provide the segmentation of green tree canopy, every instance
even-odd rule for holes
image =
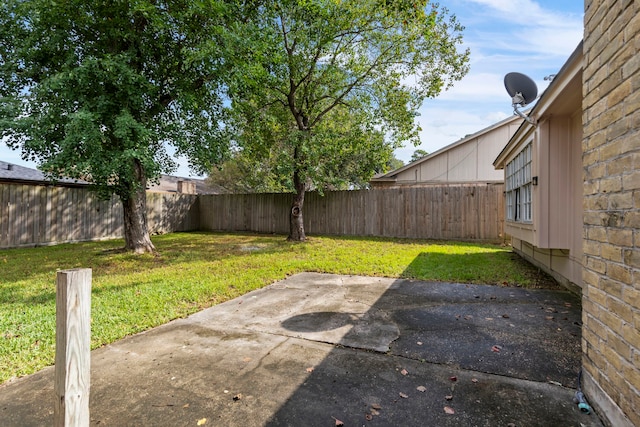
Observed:
[[[11,147],[22,150],[24,158],[38,162],[40,168],[52,177],[80,178],[91,182],[102,195],[117,194],[124,204],[126,248],[140,252],[154,250],[146,227],[145,184],[176,167],[164,145],[171,144],[194,161],[195,165],[205,170],[225,152],[225,139],[217,123],[223,112],[219,85],[223,63],[217,39],[224,10],[216,1],[194,2],[187,0],[145,0],[111,1],[69,0],[55,2],[44,0],[4,0],[0,6],[0,133]]]
[[[236,52],[234,79],[230,86],[236,143],[247,159],[279,158],[274,164],[280,174],[289,174],[291,188],[295,193],[291,210],[289,240],[305,240],[302,211],[305,191],[311,188],[325,188],[341,181],[367,181],[376,172],[382,171],[392,155],[393,149],[405,143],[418,143],[419,127],[415,119],[417,110],[426,98],[435,96],[458,80],[467,72],[468,52],[459,50],[462,28],[447,10],[423,1],[335,0],[268,0],[263,2],[257,17],[242,24],[245,38],[233,41]]]
[[[269,149],[262,147],[251,147],[233,152],[225,161],[211,170],[207,179],[209,183],[222,187],[230,193],[274,193],[291,192],[293,188],[290,147],[286,144],[277,143]],[[326,149],[319,152],[319,159],[313,160],[320,166],[313,172],[317,179],[310,181],[308,189],[322,192],[327,190],[332,191],[368,188],[368,182],[372,172],[381,173],[401,167],[405,164],[393,155],[388,144],[378,150],[366,136],[359,140],[347,132],[351,139],[339,144],[327,144]],[[337,147],[342,147],[340,152],[331,152]],[[321,157],[331,157],[333,161],[326,161]],[[377,143],[382,144],[382,138],[380,134]],[[334,141],[341,136],[336,135]],[[316,182],[322,186],[316,187]]]

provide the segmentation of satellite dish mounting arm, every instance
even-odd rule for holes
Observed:
[[[512,98],[512,105],[514,110],[514,114],[519,116],[532,125],[536,126],[535,120],[530,117],[526,115],[518,109],[518,105],[523,107],[526,105],[525,100],[523,96],[519,91]]]

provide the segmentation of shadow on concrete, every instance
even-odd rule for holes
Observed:
[[[359,318],[357,314],[353,313],[327,312],[314,312],[293,316],[282,322],[282,326],[288,330],[298,332],[319,332],[332,330],[341,328],[348,325],[353,326],[358,322]]]
[[[314,312],[292,316],[281,322],[282,327],[292,332],[315,332],[350,325],[350,329],[320,364],[314,367],[304,382],[265,425],[272,426],[327,426],[337,419],[348,426],[455,426],[468,425],[487,426],[510,425],[523,426],[578,425],[598,420],[594,417],[585,419],[572,402],[581,355],[580,342],[580,300],[569,292],[474,285],[395,280],[364,313]],[[368,345],[363,333],[375,334],[378,329],[389,329],[391,325],[398,330],[398,335],[374,346]],[[345,293],[345,298],[357,301],[367,287],[355,287]]]

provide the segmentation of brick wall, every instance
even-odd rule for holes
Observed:
[[[584,389],[591,403],[609,424],[617,426],[640,425],[640,290],[640,2],[632,0],[585,0],[585,21],[583,91],[583,135],[584,198],[583,345]]]

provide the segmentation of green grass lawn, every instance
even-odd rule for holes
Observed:
[[[94,242],[25,249],[0,250],[0,382],[32,373],[53,363],[55,347],[55,290],[56,270],[81,267],[93,269],[91,320],[92,348],[96,348],[130,335],[190,314],[282,279],[289,275],[305,271],[446,281],[539,287],[554,286],[547,277],[540,275],[537,270],[513,254],[508,247],[484,244],[372,238],[312,237],[304,244],[287,242],[283,236],[244,234],[176,233],[152,238],[160,255],[135,255],[118,252],[124,241]]]

